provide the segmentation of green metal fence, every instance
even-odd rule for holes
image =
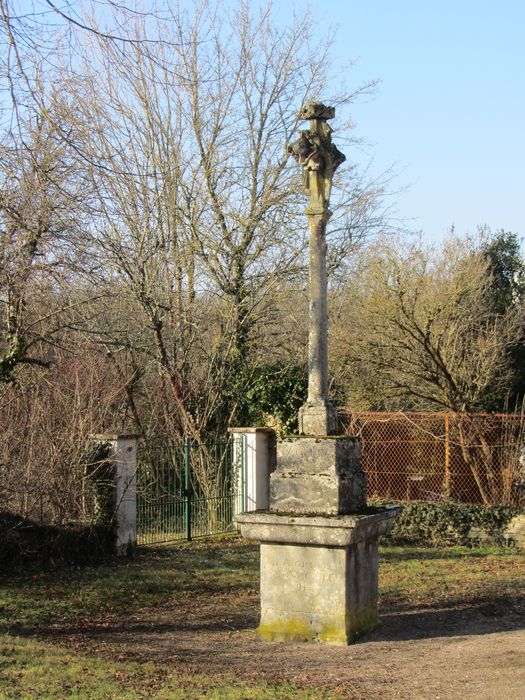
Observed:
[[[137,544],[157,544],[228,532],[235,530],[234,517],[243,502],[243,488],[242,479],[236,477],[244,471],[238,468],[244,458],[243,441],[231,438],[204,442],[199,442],[189,439],[143,444],[139,446],[137,466]]]

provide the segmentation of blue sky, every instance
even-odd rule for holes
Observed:
[[[379,171],[396,162],[398,173],[395,185],[409,187],[397,197],[399,215],[411,220],[411,228],[423,230],[426,240],[440,240],[453,223],[458,234],[475,231],[477,225],[487,224],[494,230],[503,228],[525,236],[525,1],[513,0],[439,0],[329,0],[316,4],[298,1],[279,0],[277,16],[286,18],[294,7],[299,10],[310,5],[322,31],[333,25],[338,29],[334,55],[336,63],[345,64],[357,58],[357,64],[349,75],[350,84],[376,78],[381,81],[375,100],[355,106],[352,115],[357,124],[357,134],[373,144],[374,168]],[[354,157],[363,160],[363,155],[355,152]]]
[[[335,27],[337,34],[333,54],[334,64],[343,66],[356,61],[348,76],[349,85],[356,86],[373,78],[380,81],[375,99],[355,105],[352,110],[357,135],[373,145],[367,153],[358,150],[346,152],[348,159],[364,162],[374,155],[374,173],[380,174],[394,164],[398,174],[392,185],[393,189],[406,188],[396,196],[398,213],[413,230],[422,230],[427,241],[440,240],[454,223],[458,234],[474,232],[479,224],[512,231],[525,239],[525,11],[525,0],[316,0],[274,0],[274,16],[278,21],[289,22],[294,9],[300,13],[309,7],[319,23],[319,37]],[[248,0],[253,7],[267,4],[267,0]],[[192,5],[194,0],[179,0],[182,5]],[[222,0],[228,4],[237,4],[238,0]]]

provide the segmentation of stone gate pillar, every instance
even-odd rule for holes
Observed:
[[[233,440],[233,454],[236,471],[235,482],[237,498],[235,500],[235,515],[245,512],[267,509],[269,505],[269,494],[270,474],[274,471],[276,464],[276,440],[275,431],[268,427],[243,427],[230,429]]]
[[[137,512],[136,499],[136,480],[138,435],[132,434],[99,434],[92,437],[95,441],[107,447],[106,458],[110,465],[111,481],[109,487],[111,491],[110,498],[112,513],[111,517],[115,534],[115,551],[117,555],[130,555],[136,547],[137,537],[136,516]]]

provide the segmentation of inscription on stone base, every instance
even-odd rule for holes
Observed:
[[[375,543],[363,541],[354,545],[342,548],[279,544],[261,544],[261,618],[258,634],[262,639],[277,641],[320,641],[331,644],[347,644],[361,634],[374,628],[377,623],[377,547]]]

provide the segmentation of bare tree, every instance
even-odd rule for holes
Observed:
[[[238,394],[248,378],[260,329],[272,315],[272,302],[287,275],[303,273],[305,226],[296,172],[288,166],[284,146],[297,125],[297,108],[307,96],[316,95],[327,83],[329,44],[315,45],[311,21],[307,16],[288,28],[276,28],[268,9],[253,18],[244,4],[234,12],[217,11],[202,2],[190,16],[167,9],[163,19],[137,17],[125,27],[127,44],[123,47],[96,31],[90,37],[90,61],[83,66],[84,81],[75,99],[73,120],[90,125],[82,149],[98,201],[91,229],[92,248],[98,250],[101,288],[118,281],[118,292],[144,321],[140,338],[122,331],[111,341],[115,347],[133,347],[152,359],[172,388],[172,404],[181,428],[191,433],[217,425],[220,430],[233,418],[237,400],[226,388],[234,381]],[[364,197],[353,197],[352,207],[370,206],[371,190]],[[348,211],[349,182],[340,200],[341,216]],[[339,103],[350,101],[371,85],[335,99]],[[139,38],[147,34],[151,42],[146,47]]]
[[[276,27],[269,7],[251,14],[245,2],[230,11],[203,0],[187,13],[174,4],[164,3],[161,12],[141,12],[117,3],[87,3],[84,15],[78,7],[40,0],[35,7],[46,10],[43,15],[18,12],[16,0],[1,0],[5,45],[5,75],[16,115],[34,110],[45,115],[84,186],[82,246],[75,253],[82,256],[84,280],[69,295],[83,305],[83,318],[68,317],[68,323],[99,340],[132,386],[137,387],[139,375],[148,393],[156,383],[145,378],[158,372],[169,393],[170,418],[177,429],[188,433],[223,429],[232,419],[259,352],[257,344],[276,323],[275,302],[294,278],[302,286],[305,272],[305,226],[298,176],[286,161],[286,143],[297,126],[297,111],[306,97],[323,96],[338,105],[338,123],[350,127],[345,110],[352,100],[373,90],[372,82],[355,90],[333,89],[329,36],[316,41],[313,23],[307,14],[287,27]],[[335,182],[332,239],[332,270],[337,268],[356,240],[386,224],[382,207],[385,181],[368,182],[351,167]],[[98,306],[88,303],[94,287],[104,298]],[[57,37],[62,39],[63,50],[53,51]]]
[[[62,283],[81,264],[76,251],[77,235],[82,218],[78,200],[80,183],[74,167],[48,113],[28,115],[21,131],[21,122],[17,131],[5,130],[0,148],[0,381],[10,380],[18,363],[47,365],[50,345],[64,321],[60,313],[72,304],[60,291]]]
[[[493,503],[500,485],[492,467],[491,450],[476,421],[469,419],[473,413],[482,409],[489,392],[505,392],[511,374],[509,351],[518,340],[523,317],[523,308],[514,308],[502,315],[495,313],[488,301],[491,284],[488,263],[481,252],[456,239],[451,239],[440,252],[424,247],[421,243],[411,244],[383,240],[368,252],[346,300],[347,341],[339,340],[339,353],[345,346],[348,371],[349,404],[353,404],[353,390],[360,394],[370,383],[382,388],[382,401],[395,401],[394,405],[430,410],[448,410],[460,415],[460,443],[484,502]]]

